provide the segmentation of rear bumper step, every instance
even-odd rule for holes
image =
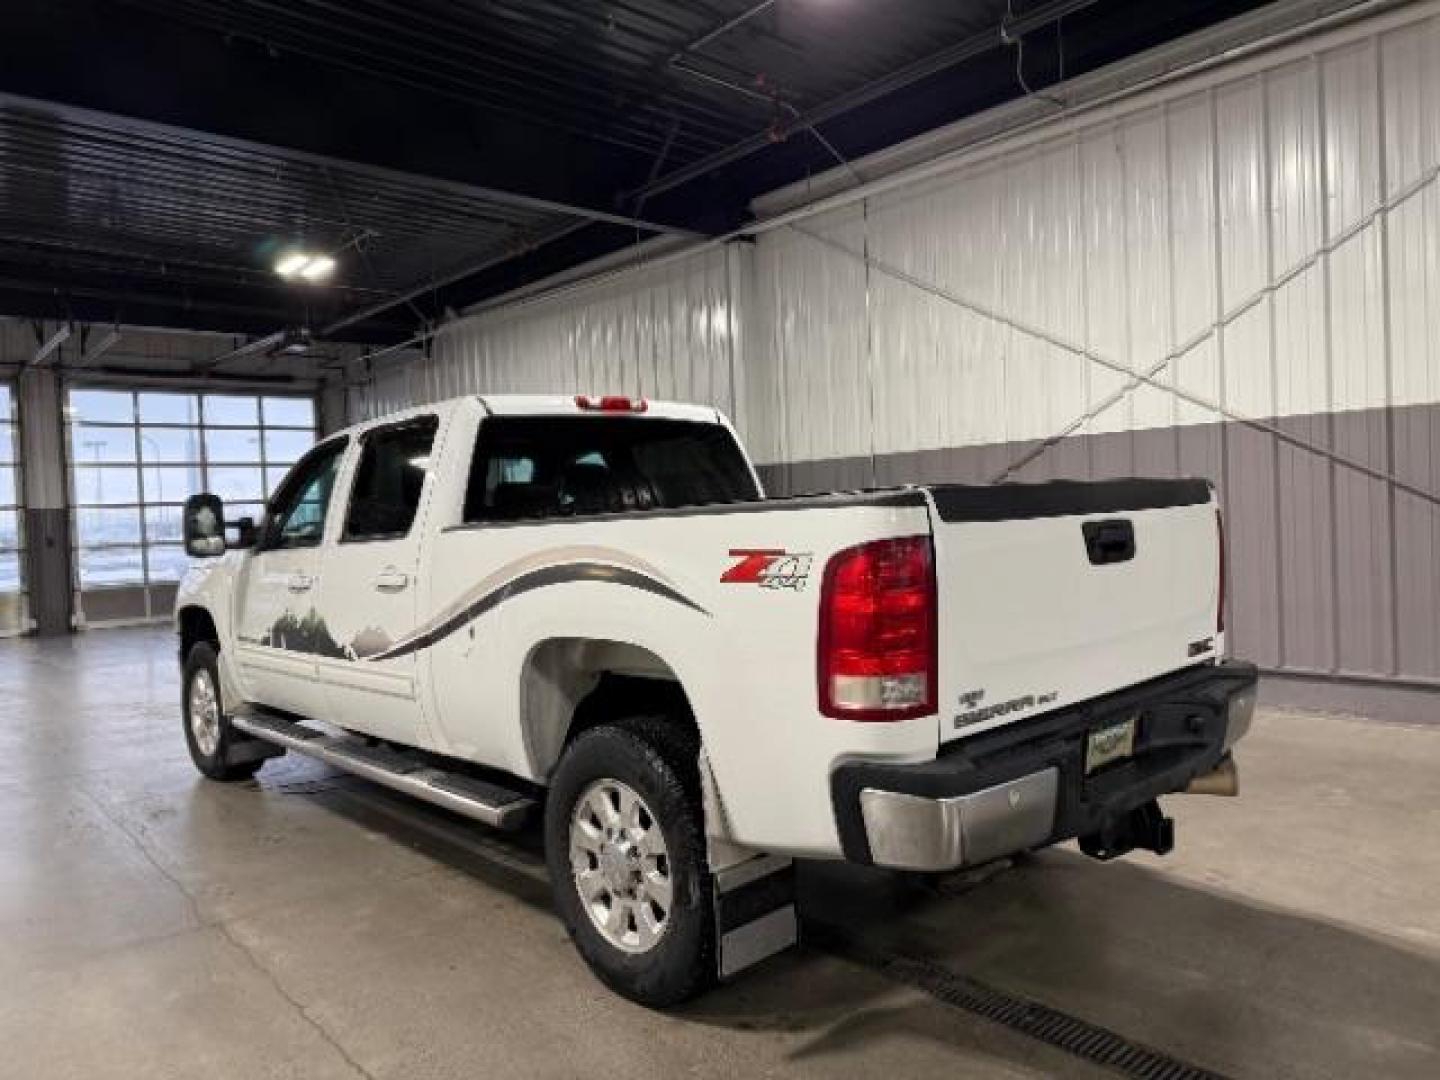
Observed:
[[[241,712],[230,721],[239,730],[430,803],[438,805],[493,827],[508,830],[520,828],[536,801],[519,792],[460,773],[437,768],[420,759],[385,747],[371,746],[359,738],[346,735],[331,735],[299,723],[269,714]]]

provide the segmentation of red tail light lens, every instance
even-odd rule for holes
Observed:
[[[822,585],[818,642],[819,709],[827,716],[860,721],[897,721],[934,713],[937,707],[936,591],[932,545],[928,535],[873,542],[839,552],[827,564]]]
[[[1216,514],[1218,549],[1218,572],[1216,626],[1217,634],[1225,631],[1226,575],[1226,543],[1222,512],[1217,509]]]
[[[577,395],[574,402],[580,409],[590,411],[644,413],[648,408],[648,403],[644,398],[632,399],[626,396],[608,395],[597,398],[584,395]]]

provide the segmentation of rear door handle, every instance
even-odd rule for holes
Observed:
[[[315,578],[310,575],[298,572],[292,574],[287,581],[287,589],[293,593],[302,593],[310,590],[315,582]]]
[[[378,590],[384,592],[397,592],[407,588],[409,581],[409,576],[404,572],[392,566],[382,569],[372,580],[373,586]]]

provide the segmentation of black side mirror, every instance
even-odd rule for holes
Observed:
[[[183,535],[185,552],[192,558],[205,558],[220,556],[225,550],[223,502],[219,497],[208,493],[192,495],[185,503],[183,511]]]

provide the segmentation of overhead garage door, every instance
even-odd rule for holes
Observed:
[[[18,463],[18,443],[14,419],[14,398],[12,386],[0,382],[0,636],[7,636],[23,632],[28,626],[27,601],[23,569],[23,528],[21,511],[22,501]]]
[[[264,497],[315,439],[314,401],[309,397],[73,387],[68,394],[69,455],[78,612],[87,626],[167,617],[172,607],[176,585],[189,564],[180,543],[183,500],[198,491],[211,491],[225,499],[228,516],[261,516]]]

